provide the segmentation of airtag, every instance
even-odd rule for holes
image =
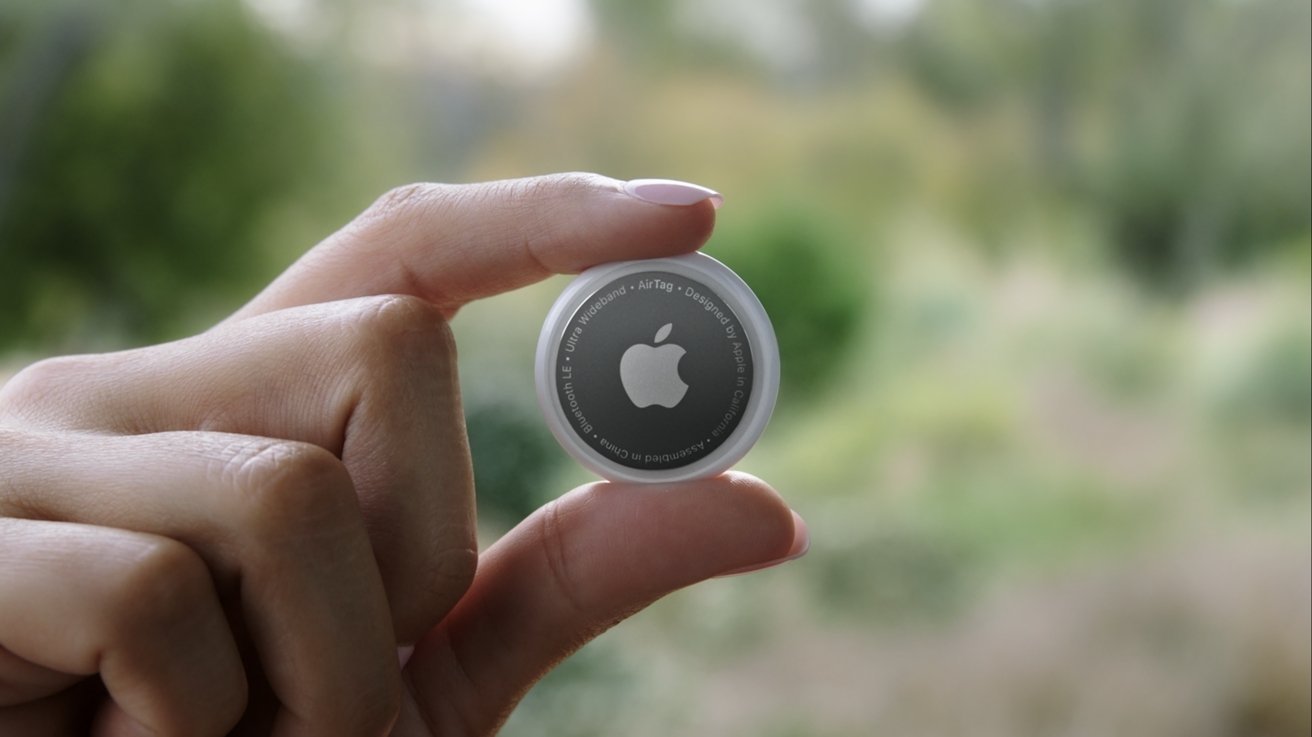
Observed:
[[[766,312],[746,284],[726,266],[701,252],[678,257],[608,263],[586,270],[567,286],[548,314],[536,351],[536,378],[539,401],[551,430],[562,446],[584,466],[607,479],[645,482],[674,481],[717,475],[741,459],[761,435],[772,413],[778,391],[779,363],[777,343]]]

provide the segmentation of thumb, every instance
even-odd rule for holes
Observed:
[[[491,735],[530,686],[564,657],[614,624],[671,591],[711,577],[799,557],[808,545],[806,527],[771,487],[746,474],[728,474],[713,479],[666,485],[597,483],[581,487],[537,511],[483,554],[473,585],[451,614],[418,643],[406,670],[418,713],[408,708],[396,733],[409,734],[402,726],[409,719],[437,734]]]

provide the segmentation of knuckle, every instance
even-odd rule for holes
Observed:
[[[115,636],[126,637],[154,633],[195,615],[204,604],[213,598],[213,585],[208,568],[198,554],[182,543],[162,537],[142,543],[129,565],[123,569],[113,591],[107,623]]]
[[[420,298],[406,295],[386,295],[364,299],[354,316],[356,340],[361,344],[356,354],[363,357],[372,380],[418,364],[427,367],[443,366],[453,363],[456,352],[455,339],[449,322],[438,307]]]
[[[433,183],[412,183],[393,188],[379,197],[352,221],[346,231],[357,246],[376,251],[379,257],[386,257],[380,245],[406,236],[421,225],[423,221],[430,220],[443,204],[449,201],[453,192],[460,191],[457,186]]]
[[[478,555],[476,548],[469,546],[453,545],[440,552],[436,557],[432,566],[432,590],[441,591],[454,600],[458,600],[470,587],[477,571]]]
[[[0,427],[0,468],[5,469],[0,475],[0,523],[7,516],[12,515],[16,508],[21,509],[26,496],[23,492],[26,486],[23,459],[30,456],[38,450],[28,432]]]
[[[427,333],[434,332],[450,334],[450,326],[439,307],[418,297],[407,295],[383,295],[359,300],[359,307],[355,314],[355,321],[361,332],[368,336],[403,336],[415,333]]]
[[[472,534],[463,536],[470,539],[466,543],[455,540],[435,544],[423,557],[422,563],[398,562],[396,555],[380,555],[381,572],[389,600],[393,602],[392,615],[395,632],[402,641],[415,641],[445,617],[465,595],[473,583],[478,566],[478,552]]]
[[[426,512],[414,512],[391,517],[383,528],[375,528],[372,535],[382,581],[392,606],[393,627],[401,641],[415,641],[451,611],[472,586],[479,564],[477,534],[472,512],[472,492],[469,503],[470,514],[445,509],[439,516]],[[455,489],[445,486],[441,491],[443,496]]]
[[[587,172],[566,172],[511,181],[504,195],[505,204],[515,221],[524,224],[518,229],[521,250],[537,263],[544,275],[555,271],[544,262],[543,255],[550,253],[561,231],[559,212],[568,210],[596,192],[616,191],[616,183],[607,177]],[[578,233],[569,237],[585,239],[591,237],[589,233]]]
[[[610,180],[597,174],[582,172],[566,172],[512,181],[512,190],[507,198],[517,212],[522,216],[531,216],[545,218],[552,209],[550,205],[554,203],[562,203],[579,198],[593,192],[609,188]]]
[[[418,569],[412,580],[399,582],[404,591],[423,592],[412,599],[413,605],[397,612],[399,629],[411,634],[417,629],[421,632],[434,622],[441,619],[466,593],[473,581],[478,566],[478,554],[475,545],[452,542],[440,546],[430,554],[423,566]]]
[[[86,356],[62,356],[42,360],[28,366],[21,370],[0,388],[0,412],[17,410],[21,412],[26,408],[43,404],[58,395],[76,369],[86,361]]]
[[[411,220],[419,213],[426,211],[442,198],[450,185],[422,182],[403,185],[390,189],[371,204],[360,217],[363,222],[373,226],[389,227],[395,224]]]
[[[269,531],[288,531],[322,527],[325,521],[335,516],[347,514],[354,504],[354,490],[350,477],[341,461],[330,452],[312,444],[292,441],[270,440],[239,443],[229,446],[227,458],[223,461],[223,472],[237,493],[243,516],[254,528]]]
[[[433,540],[423,572],[427,580],[417,582],[445,605],[452,605],[462,597],[472,583],[478,564],[477,528],[474,521],[475,493],[472,469],[450,474],[440,492],[446,499],[463,499],[468,513],[448,512],[448,517],[438,526],[431,526],[418,532]]]
[[[376,215],[393,213],[399,210],[407,209],[427,201],[435,189],[442,186],[430,183],[418,182],[393,187],[378,198],[368,209]]]
[[[532,186],[532,193],[554,198],[569,198],[606,188],[611,180],[598,174],[587,172],[567,172],[526,179]]]

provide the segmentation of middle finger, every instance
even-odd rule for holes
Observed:
[[[0,464],[12,472],[0,492],[0,515],[92,524],[150,533],[178,540],[196,551],[215,575],[221,593],[236,602],[269,683],[281,706],[274,735],[369,735],[386,730],[399,707],[400,681],[388,606],[350,479],[337,458],[310,444],[214,433],[186,432],[124,436],[8,432],[0,449]]]
[[[436,308],[413,297],[374,297],[300,307],[227,324],[199,336],[159,346],[101,355],[68,357],[42,362],[19,374],[0,394],[0,407],[11,407],[9,421],[24,427],[132,434],[201,430],[286,439],[314,444],[341,458],[354,484],[392,609],[393,623],[400,640],[411,642],[443,617],[468,586],[477,561],[472,472],[459,395],[454,344],[448,324]],[[41,401],[56,392],[66,401]]]

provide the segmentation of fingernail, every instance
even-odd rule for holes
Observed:
[[[414,645],[403,645],[396,648],[399,666],[405,668],[413,654],[415,648]]]
[[[806,523],[800,515],[793,511],[794,531],[794,537],[789,552],[782,557],[766,562],[732,570],[715,577],[717,578],[740,575],[777,566],[802,557],[810,550],[810,539],[809,530]]]
[[[677,180],[648,178],[631,180],[625,183],[623,188],[626,193],[645,202],[663,205],[688,206],[709,199],[713,207],[717,209],[723,204],[723,196],[716,191],[700,185]]]

